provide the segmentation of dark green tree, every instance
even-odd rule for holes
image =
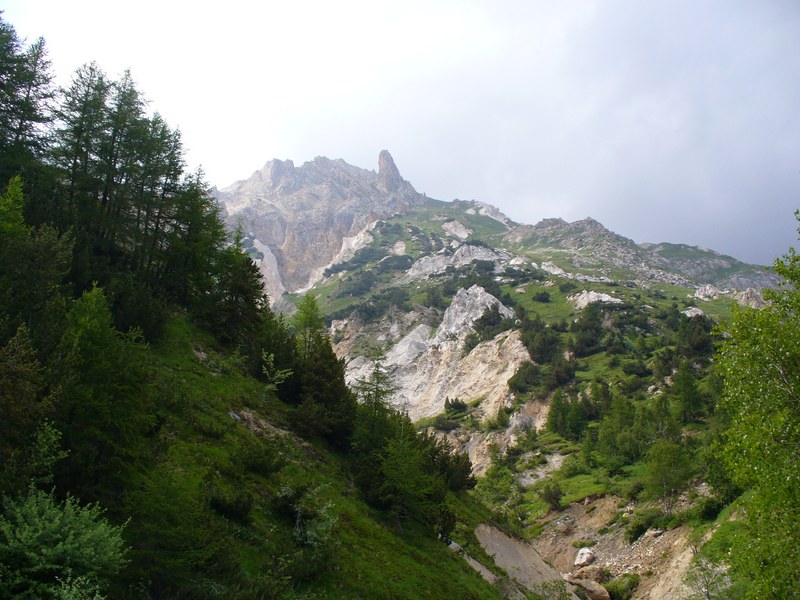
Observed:
[[[95,287],[75,302],[67,317],[67,327],[59,346],[59,361],[55,366],[56,379],[54,383],[61,389],[56,410],[56,424],[63,434],[63,445],[70,454],[57,468],[57,481],[72,490],[78,491],[82,498],[98,499],[105,494],[117,492],[128,471],[146,453],[145,438],[153,422],[152,408],[145,383],[148,376],[147,349],[137,338],[136,333],[122,334],[113,327],[111,313],[103,291]]]
[[[303,358],[307,357],[316,343],[318,338],[324,335],[325,328],[325,324],[314,295],[308,292],[301,300],[297,307],[297,311],[292,318],[292,324],[295,330],[300,353]]]
[[[0,349],[0,412],[4,416],[0,421],[0,464],[5,464],[32,436],[37,424],[53,409],[50,400],[43,398],[45,372],[38,360],[25,328],[21,326],[14,337]]]
[[[345,383],[345,361],[336,356],[327,337],[317,336],[307,350],[308,354],[300,360],[301,400],[296,412],[298,420],[298,427],[323,437],[333,444],[343,448],[349,447],[356,418],[357,403],[355,396]]]
[[[677,492],[688,480],[692,473],[690,457],[688,451],[682,443],[668,440],[658,440],[650,448],[647,454],[644,482],[646,492],[652,497],[657,498],[664,502],[667,512],[671,512]]]
[[[0,515],[0,596],[7,598],[82,598],[95,597],[107,588],[109,581],[126,563],[122,527],[109,523],[98,505],[81,506],[75,498],[68,496],[63,504],[56,501],[52,494],[40,490],[31,485],[26,496],[19,499],[4,498],[2,515]]]
[[[673,377],[673,383],[670,389],[670,393],[676,400],[679,411],[679,417],[682,423],[688,423],[693,422],[702,417],[705,411],[704,399],[702,393],[697,385],[697,381],[688,363],[683,362]]]
[[[0,15],[0,111],[0,182],[6,183],[12,176],[23,174],[27,177],[31,177],[31,170],[36,168],[45,148],[45,127],[50,121],[50,102],[53,97],[52,78],[44,40],[40,38],[28,47],[24,48],[13,27],[4,21]]]
[[[395,435],[388,440],[380,458],[380,470],[382,477],[379,491],[382,502],[386,505],[397,526],[401,527],[402,519],[414,518],[425,524],[431,525],[437,522],[446,491],[442,476],[434,470],[430,457],[425,451],[413,426],[409,420],[403,418]]]

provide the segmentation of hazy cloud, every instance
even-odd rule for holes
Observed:
[[[128,67],[154,108],[182,130],[192,165],[202,164],[211,182],[221,187],[248,176],[271,158],[292,158],[297,164],[320,154],[375,169],[379,150],[389,148],[405,178],[432,197],[482,200],[497,205],[513,219],[530,223],[556,215],[571,220],[591,216],[636,241],[670,241],[703,245],[750,261],[769,263],[796,241],[794,215],[800,188],[800,6],[795,2],[681,1],[658,3],[631,0],[558,3],[539,1],[342,1],[249,2],[234,0],[207,9],[195,3],[143,1],[129,4],[81,1],[7,0],[4,17],[29,39],[44,35],[63,84],[81,63],[94,59],[113,76]]]

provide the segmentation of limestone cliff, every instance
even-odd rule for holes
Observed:
[[[425,196],[418,193],[409,182],[403,179],[389,152],[380,152],[378,172],[355,167],[340,159],[334,160],[319,156],[297,168],[291,160],[272,160],[246,180],[239,181],[216,193],[232,227],[240,226],[254,247],[259,248],[263,258],[256,257],[272,297],[277,300],[284,291],[293,292],[307,288],[320,278],[325,267],[356,249],[355,241],[363,243],[370,240],[363,234],[375,221],[424,203]]]
[[[445,313],[434,335],[432,326],[422,323],[417,325],[400,338],[400,323],[387,326],[391,336],[384,337],[387,343],[384,364],[391,375],[397,390],[394,400],[395,404],[415,420],[436,415],[442,412],[446,398],[480,402],[481,413],[488,417],[493,417],[509,398],[507,381],[529,356],[516,331],[502,333],[493,339],[481,343],[465,356],[463,352],[464,339],[473,329],[472,324],[490,307],[497,304],[503,316],[511,317],[514,313],[477,284],[467,290],[459,290]],[[348,381],[352,383],[367,377],[372,367],[370,361],[360,356],[354,356],[348,366]],[[347,356],[347,349],[353,347],[346,337],[358,335],[378,337],[374,331],[351,329],[337,346],[337,352]],[[339,328],[346,329],[348,324],[338,324]]]

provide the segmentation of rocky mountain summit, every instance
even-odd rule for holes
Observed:
[[[384,150],[379,155],[377,172],[352,166],[340,159],[335,160],[319,157],[298,167],[290,160],[272,160],[248,178],[217,192],[217,199],[226,211],[228,223],[233,227],[241,226],[245,241],[265,277],[268,292],[273,300],[278,300],[284,292],[295,292],[309,287],[319,279],[326,266],[349,259],[359,237],[366,237],[368,229],[376,220],[407,211],[424,203],[425,196],[417,192],[409,182],[403,179],[389,152]]]

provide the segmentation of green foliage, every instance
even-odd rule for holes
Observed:
[[[519,368],[513,376],[508,380],[509,389],[514,392],[524,394],[531,392],[536,387],[541,384],[541,374],[539,366],[531,362],[525,362]]]
[[[697,382],[688,364],[689,363],[683,362],[673,378],[673,384],[670,390],[671,395],[675,398],[679,408],[679,416],[682,423],[689,423],[695,421],[704,415],[705,410],[704,399],[698,387]]]
[[[7,597],[31,597],[42,598],[57,597],[61,586],[58,580],[71,582],[70,586],[106,587],[109,581],[126,563],[121,527],[112,525],[105,519],[98,505],[81,506],[69,495],[63,504],[56,502],[52,495],[30,486],[25,496],[17,500],[5,498],[0,523],[0,595]],[[84,578],[78,582],[71,578]]]
[[[20,327],[14,337],[0,349],[0,408],[3,418],[0,422],[0,463],[7,461],[11,456],[15,448],[21,446],[31,435],[38,421],[52,410],[52,403],[47,399],[42,398],[44,386],[44,370],[37,359],[25,327]]]
[[[88,498],[101,480],[118,480],[132,460],[143,450],[146,435],[154,420],[144,386],[148,374],[147,349],[134,334],[121,334],[113,328],[111,313],[101,288],[93,288],[77,301],[67,316],[67,328],[59,345],[60,362],[57,367],[57,381],[60,391],[56,414],[56,423],[63,433],[63,444],[70,454],[57,470],[58,481],[67,483]]]
[[[546,502],[551,511],[559,511],[563,508],[561,502],[565,494],[557,482],[553,481],[545,484],[537,492],[542,499]]]
[[[298,430],[320,435],[341,448],[345,448],[349,446],[356,416],[356,398],[345,382],[345,361],[336,356],[327,337],[316,335],[311,339],[300,364],[301,398],[296,412],[297,416],[296,426]]]
[[[789,253],[775,263],[774,270],[788,282],[783,288],[766,294],[771,303],[762,310],[737,309],[729,323],[717,358],[724,381],[723,409],[730,419],[730,425],[724,436],[723,456],[735,484],[752,490],[746,513],[752,535],[747,546],[734,548],[732,552],[733,567],[753,581],[752,597],[791,597],[800,585],[800,569],[784,550],[800,537],[800,473],[795,465],[800,444],[800,412],[797,407],[800,394],[800,325],[797,319],[800,297],[796,287],[800,281],[800,258],[792,248]]]
[[[571,326],[571,332],[573,333],[572,346],[573,350],[578,357],[588,356],[600,350],[600,344],[603,335],[602,322],[602,312],[598,303],[591,303],[582,312],[580,316]]]
[[[676,492],[687,482],[692,473],[692,469],[689,455],[685,447],[682,443],[666,440],[658,440],[648,450],[644,481],[645,491],[649,496],[662,500],[665,504],[667,511],[671,511]]]
[[[533,296],[533,300],[537,302],[545,303],[549,303],[551,299],[549,292],[545,291],[536,292]]]
[[[11,452],[0,468],[0,493],[14,496],[27,485],[33,484],[42,489],[52,486],[55,464],[69,454],[60,449],[61,434],[49,421],[44,420],[38,426],[31,440],[19,446]]]
[[[640,575],[633,573],[626,573],[611,581],[603,585],[609,593],[611,600],[628,600],[633,597],[634,592],[638,587],[640,583]]]
[[[625,538],[628,543],[632,543],[641,537],[654,523],[657,519],[663,515],[662,511],[657,508],[645,508],[636,511],[632,519],[626,528],[625,534]]]

